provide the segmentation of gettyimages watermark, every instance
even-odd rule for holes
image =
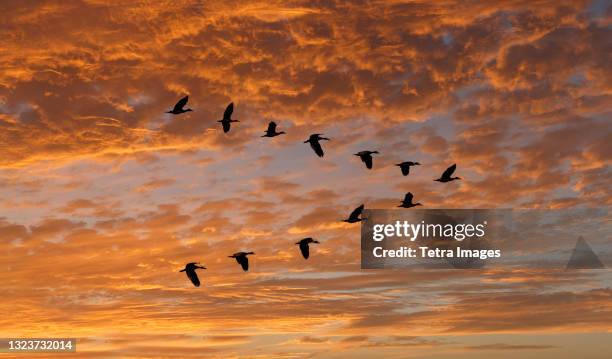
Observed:
[[[612,229],[607,209],[558,210],[462,209],[376,210],[364,210],[361,228],[361,267],[365,269],[386,268],[461,268],[468,269],[498,267],[538,268],[599,269],[611,268],[612,244],[610,240]]]

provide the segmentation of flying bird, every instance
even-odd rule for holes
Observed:
[[[225,111],[223,115],[223,119],[216,122],[220,122],[222,125],[224,133],[225,133],[229,132],[231,125],[232,122],[239,122],[238,120],[234,120],[231,118],[233,111],[233,106],[234,108],[233,102],[227,106]]]
[[[166,112],[166,113],[170,113],[176,115],[191,111],[193,111],[193,110],[189,108],[185,109],[184,108],[188,101],[188,96],[185,96],[177,102],[172,110]]]
[[[373,154],[377,154],[380,152],[376,151],[361,151],[355,154],[355,155],[360,157],[362,162],[364,162],[366,166],[368,169],[372,169],[373,163],[372,153]]]
[[[267,130],[265,131],[265,135],[261,136],[262,137],[274,137],[285,133],[284,131],[276,132],[276,129],[277,125],[274,121],[270,121],[272,122],[269,122]]]
[[[184,269],[183,269],[178,272],[186,272],[187,277],[191,280],[195,287],[199,287],[200,286],[200,282],[198,277],[196,273],[196,269],[206,269],[206,268],[202,266],[198,266],[199,263],[195,262],[190,262],[192,263],[187,263]]]
[[[248,272],[249,264],[247,256],[249,255],[253,255],[256,253],[252,252],[238,252],[228,257],[233,258],[235,258],[237,262],[241,265],[242,269],[246,272],[247,270]]]
[[[365,218],[360,218],[361,215],[364,209],[364,204],[362,204],[351,212],[348,219],[343,220],[343,222],[352,223],[360,222],[361,221],[367,219]]]
[[[300,250],[302,255],[303,255],[304,259],[308,259],[309,257],[309,244],[312,243],[316,243],[318,244],[319,242],[311,238],[305,238],[294,244],[299,245]]]
[[[399,166],[403,175],[406,176],[409,174],[410,168],[412,166],[420,165],[420,163],[419,162],[415,162],[407,161],[395,165],[398,166]]]
[[[451,165],[453,166],[448,167],[440,177],[440,178],[434,180],[434,181],[443,182],[449,182],[455,180],[459,180],[462,178],[458,177],[451,177],[454,172],[456,169],[456,164]]]
[[[309,138],[308,140],[304,141],[304,143],[310,143],[310,146],[319,157],[323,157],[324,153],[322,148],[319,142],[321,140],[325,140],[329,141],[330,139],[329,138],[321,137],[321,134],[312,134]]]
[[[422,204],[420,203],[413,203],[413,194],[410,192],[408,192],[405,196],[403,200],[399,206],[398,204],[398,207],[409,208],[417,206],[422,206]]]

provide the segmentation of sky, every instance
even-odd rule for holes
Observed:
[[[0,1],[0,212],[0,312],[0,337],[78,337],[76,357],[91,358],[364,358],[376,355],[388,358],[524,358],[605,357],[612,349],[612,274],[608,271],[563,271],[530,269],[465,271],[360,270],[360,226],[340,222],[354,207],[395,208],[408,190],[427,208],[609,208],[612,203],[610,184],[612,156],[612,5],[607,1],[209,1]],[[196,260],[209,269],[199,271],[202,286],[195,289],[179,269]],[[304,141],[313,132],[332,138],[323,144],[326,154],[319,159]],[[320,240],[306,262],[293,243],[306,236]],[[217,122],[230,102],[235,104],[233,129],[225,135]],[[255,251],[247,274],[228,255],[241,250]],[[445,184],[431,181],[454,162],[461,180]],[[185,94],[193,111],[177,116],[165,113]],[[353,154],[362,150],[378,150],[371,172]],[[271,139],[260,137],[270,120],[288,134]],[[410,160],[422,163],[404,178],[394,163]]]

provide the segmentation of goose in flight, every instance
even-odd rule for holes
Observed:
[[[228,257],[233,258],[235,258],[237,262],[241,265],[242,269],[246,272],[249,268],[249,264],[247,256],[249,255],[253,255],[256,253],[252,252],[238,252]]]
[[[376,151],[361,151],[357,153],[354,155],[360,157],[362,162],[364,162],[367,168],[368,169],[372,169],[373,163],[372,153],[373,154],[377,154],[380,152]]]
[[[166,113],[170,113],[176,115],[191,111],[193,111],[193,110],[189,108],[185,109],[184,108],[188,101],[188,96],[185,96],[177,102],[172,110],[166,112]]]
[[[398,204],[398,207],[409,208],[417,206],[422,206],[422,204],[420,203],[413,203],[413,194],[410,192],[408,192],[405,196],[403,200],[399,206]]]
[[[403,175],[406,176],[409,174],[410,168],[412,166],[420,165],[420,163],[419,162],[415,162],[407,161],[395,165],[398,166],[399,166]]]
[[[329,141],[330,139],[329,138],[321,137],[321,134],[312,134],[309,138],[308,140],[304,141],[304,143],[310,143],[310,146],[319,157],[323,157],[324,153],[322,148],[319,142],[321,140],[325,140]]]
[[[362,222],[360,221],[367,219],[365,218],[360,218],[361,215],[364,209],[364,204],[362,204],[351,212],[348,219],[343,220],[343,222],[351,223]]]
[[[185,268],[179,271],[180,272],[186,272],[187,277],[189,278],[195,287],[199,287],[200,286],[200,282],[198,277],[196,273],[196,269],[207,269],[203,266],[198,266],[199,263],[195,262],[191,262],[186,264]]]
[[[456,164],[451,165],[453,166],[448,167],[440,177],[440,178],[434,180],[434,181],[443,182],[449,182],[455,180],[459,180],[462,178],[458,177],[451,177],[456,169]]]
[[[311,238],[305,238],[294,244],[299,245],[300,250],[302,255],[303,255],[304,259],[308,259],[309,257],[309,244],[313,243],[317,243],[318,244],[319,242]]]
[[[220,122],[222,125],[224,133],[226,133],[230,131],[231,123],[234,122],[239,122],[238,120],[234,120],[231,118],[233,111],[233,110],[234,105],[232,101],[226,108],[223,115],[223,119],[216,122]]]
[[[285,133],[284,131],[276,132],[276,129],[277,125],[274,121],[270,121],[272,122],[269,122],[267,130],[265,131],[265,135],[261,136],[262,137],[274,137]]]

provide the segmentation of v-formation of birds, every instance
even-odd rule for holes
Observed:
[[[330,141],[330,139],[322,136],[323,134],[316,133],[309,136],[303,143],[308,143],[318,157],[324,157],[324,152],[320,141]],[[200,281],[196,273],[196,269],[207,269],[196,262],[186,263],[185,268],[179,271],[185,273],[195,287],[200,287]],[[231,124],[240,121],[232,119],[234,105],[232,101],[226,108],[222,120],[216,121],[221,123],[224,133],[228,133],[231,128]],[[316,244],[320,243],[312,238],[304,238],[296,243],[304,259],[308,259],[310,255],[309,244]],[[248,255],[254,255],[254,252],[238,252],[228,257],[235,259],[245,272],[249,270],[249,264]],[[356,154],[370,171],[373,167],[373,155],[380,153],[377,151],[364,150],[357,153]],[[368,219],[361,216],[365,206],[362,204],[351,212],[348,218],[342,221],[349,223],[357,223]],[[443,183],[461,179],[460,177],[452,177],[456,169],[456,164],[453,164],[445,170],[439,178],[434,180]],[[178,101],[172,110],[166,112],[175,115],[177,115],[194,110],[185,107],[188,101],[188,95]],[[283,131],[277,131],[277,124],[273,121],[271,121],[261,137],[275,137],[286,133]],[[412,193],[408,191],[398,207],[409,208],[423,205],[420,203],[414,203],[414,197]],[[400,169],[403,176],[409,175],[411,167],[420,165],[419,162],[406,161],[395,165],[401,168]]]

